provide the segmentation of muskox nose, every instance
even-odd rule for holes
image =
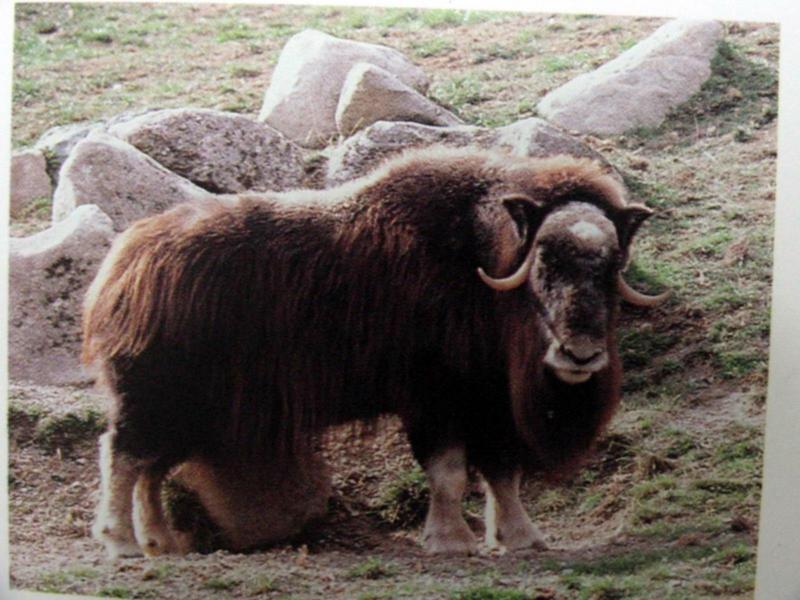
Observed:
[[[563,379],[565,373],[574,375],[577,373],[587,377],[592,373],[599,371],[608,364],[608,354],[604,343],[588,336],[573,336],[561,342],[555,341],[550,346],[543,361]],[[568,382],[578,381],[574,377],[570,377]]]
[[[595,345],[585,345],[587,344],[578,345],[567,343],[560,347],[559,351],[578,366],[587,365],[602,355],[604,351],[604,349]]]

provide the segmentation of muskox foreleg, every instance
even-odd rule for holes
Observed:
[[[502,546],[509,550],[532,548],[543,550],[547,547],[542,535],[532,522],[523,506],[519,495],[521,476],[520,471],[516,471],[511,474],[501,474],[483,475],[486,482],[486,507],[485,511],[486,543],[488,547],[497,547]]]
[[[101,487],[101,496],[97,512],[97,517],[92,529],[93,536],[103,542],[111,558],[130,556],[138,556],[142,553],[136,541],[132,517],[133,489],[142,470],[141,462],[115,449],[116,430],[111,428],[100,437],[99,444]]]
[[[426,551],[436,554],[474,554],[477,547],[476,539],[463,517],[461,503],[467,484],[467,465],[464,447],[459,445],[448,448],[431,456],[424,464],[430,490],[430,503],[423,533],[423,545]]]

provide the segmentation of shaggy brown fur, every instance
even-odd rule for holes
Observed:
[[[97,363],[117,403],[110,425],[114,451],[145,464],[173,465],[189,459],[242,463],[285,462],[322,427],[392,413],[402,416],[416,456],[422,462],[449,444],[464,444],[469,461],[485,472],[509,473],[521,465],[556,477],[575,467],[612,413],[619,399],[619,363],[614,346],[616,297],[610,276],[602,280],[602,302],[610,305],[603,327],[609,352],[608,366],[580,386],[561,382],[542,364],[546,345],[530,285],[505,293],[489,289],[476,275],[477,266],[499,277],[514,270],[528,251],[543,220],[556,208],[577,201],[599,207],[616,226],[623,256],[640,220],[628,218],[624,190],[615,178],[591,161],[564,157],[541,160],[512,158],[482,151],[435,149],[409,153],[366,177],[333,190],[221,197],[179,207],[136,223],[118,238],[86,297],[84,324],[84,361]]]

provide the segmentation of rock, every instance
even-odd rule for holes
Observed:
[[[47,130],[35,143],[34,148],[43,152],[47,161],[47,170],[53,183],[57,184],[61,167],[74,147],[92,131],[104,131],[109,127],[126,121],[156,109],[143,109],[145,110],[127,111],[123,112],[109,119],[96,122],[84,122],[53,127]]]
[[[351,137],[330,151],[327,169],[326,184],[330,186],[354,179],[367,173],[384,160],[389,157],[410,148],[421,147],[439,143],[459,147],[470,145],[491,134],[491,130],[467,125],[448,127],[437,127],[408,122],[397,122],[379,121]]]
[[[595,71],[577,77],[565,85],[546,95],[538,105],[539,114],[565,128],[583,133],[616,134],[638,127],[656,127],[662,122],[670,110],[684,102],[699,89],[712,72],[710,64],[723,30],[720,22],[712,21],[673,20],[667,23],[646,39]]]
[[[181,108],[152,112],[108,128],[109,133],[122,139],[157,161],[165,167],[208,191],[218,193],[233,193],[249,190],[265,191],[270,190],[281,191],[303,185],[305,175],[302,150],[273,128],[241,115],[207,109]]]
[[[10,292],[9,313],[9,368],[11,379],[54,385],[84,383],[90,379],[80,366],[81,310],[84,295],[115,235],[111,219],[96,206],[85,205],[79,207],[64,220],[41,232],[25,238],[11,238],[9,252]]]
[[[354,179],[369,172],[385,159],[406,149],[438,144],[460,147],[472,145],[482,148],[493,148],[512,155],[541,157],[562,154],[592,158],[608,165],[602,156],[573,136],[540,119],[529,118],[499,129],[484,128],[465,125],[449,127],[436,127],[406,122],[378,122],[361,131],[330,151],[325,184],[330,186]]]
[[[430,125],[448,126],[462,124],[460,119],[402,82],[392,74],[385,70],[369,63],[358,63],[349,71],[342,88],[335,116],[336,125],[340,133],[347,136],[378,121],[410,121]]]
[[[79,123],[52,127],[43,134],[35,144],[34,148],[41,151],[47,159],[47,170],[54,184],[58,184],[59,171],[74,147],[93,130],[98,129],[102,130],[103,122],[93,122],[91,123]]]
[[[78,205],[95,204],[111,217],[115,230],[120,231],[139,218],[158,213],[180,202],[197,200],[209,196],[209,193],[168,170],[132,146],[117,138],[95,130],[86,138],[77,144],[62,168],[59,183],[54,194],[53,205],[53,220],[57,221],[66,218]]]
[[[517,156],[545,157],[563,154],[594,159],[608,165],[603,156],[584,143],[578,138],[542,119],[533,117],[521,120],[509,125],[496,129],[496,136],[492,140],[491,145],[501,150]]]
[[[46,162],[43,153],[37,150],[27,150],[13,153],[11,159],[10,184],[10,216],[17,216],[29,205],[35,200],[45,198],[49,200],[52,194],[52,184],[46,169]]]
[[[367,62],[389,71],[405,84],[422,93],[427,90],[428,80],[423,72],[398,51],[384,46],[340,39],[318,31],[309,29],[295,35],[287,42],[281,54],[265,96],[258,120],[269,124],[300,145],[315,148],[324,147],[337,132],[335,116],[341,90],[348,72],[357,62]]]

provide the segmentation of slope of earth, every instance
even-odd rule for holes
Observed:
[[[429,598],[496,599],[549,598],[748,598],[753,593],[768,341],[772,225],[776,148],[778,28],[774,26],[726,22],[726,40],[715,59],[712,79],[659,128],[585,140],[624,172],[634,196],[658,210],[640,235],[629,277],[641,289],[671,288],[672,299],[653,311],[624,307],[620,339],[626,375],[622,410],[599,445],[597,455],[577,477],[553,488],[528,480],[523,487],[524,502],[551,544],[548,552],[485,553],[469,558],[429,558],[417,546],[426,489],[397,424],[389,419],[371,436],[336,430],[326,442],[336,489],[328,518],[293,543],[248,554],[220,552],[106,563],[101,548],[88,535],[97,494],[96,440],[104,422],[103,398],[90,390],[39,387],[17,383],[11,385],[9,478],[11,575],[14,588],[110,597]],[[314,7],[20,4],[16,8],[12,133],[15,148],[30,144],[49,126],[108,117],[127,109],[192,105],[256,114],[280,49],[291,34],[310,26],[349,38],[391,45],[411,56],[432,78],[431,95],[470,123],[496,126],[534,115],[537,101],[547,91],[601,64],[655,30],[662,22],[652,19]],[[21,234],[45,227],[49,206],[43,203],[12,223],[12,233]],[[482,530],[480,484],[476,480],[464,506],[475,532]]]

